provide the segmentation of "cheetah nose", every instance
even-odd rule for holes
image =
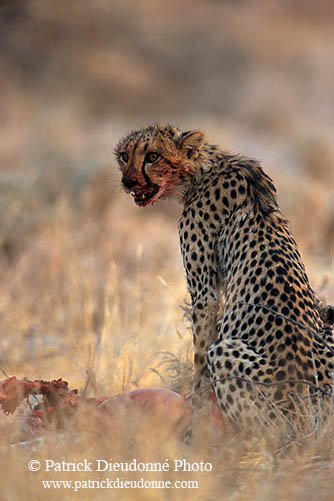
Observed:
[[[129,177],[126,177],[122,179],[122,182],[125,188],[128,188],[126,189],[130,190],[135,186],[137,185],[137,180],[133,179]]]

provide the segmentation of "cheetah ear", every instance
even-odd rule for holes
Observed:
[[[188,158],[196,158],[198,155],[205,142],[205,135],[203,131],[199,130],[196,130],[183,133],[180,138],[180,146],[183,151],[187,153]]]

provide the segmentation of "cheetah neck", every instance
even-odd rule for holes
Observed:
[[[196,191],[196,187],[200,184],[203,177],[204,176],[215,168],[218,162],[224,159],[230,159],[231,155],[218,149],[215,145],[210,145],[209,143],[205,143],[202,148],[197,158],[187,166],[183,182],[179,187],[178,193],[176,193],[178,200],[184,205],[191,194]]]

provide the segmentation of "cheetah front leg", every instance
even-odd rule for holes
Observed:
[[[192,408],[192,420],[186,434],[185,440],[188,444],[193,435],[200,441],[202,436],[207,439],[207,426],[211,418],[211,409],[210,404],[212,387],[208,372],[207,359],[207,352],[209,347],[217,338],[217,317],[219,306],[219,301],[213,301],[208,304],[204,304],[199,300],[193,304],[192,312],[194,348],[194,359],[195,371],[193,385]],[[203,423],[206,425],[204,430]]]

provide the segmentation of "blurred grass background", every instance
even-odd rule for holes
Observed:
[[[165,384],[155,369],[168,379],[161,352],[167,351],[184,361],[191,357],[191,336],[181,308],[186,296],[186,285],[178,246],[177,225],[178,205],[164,202],[144,210],[135,207],[131,199],[123,193],[112,149],[124,133],[152,122],[169,122],[186,129],[204,128],[211,143],[260,159],[278,187],[280,205],[289,219],[314,287],[327,301],[334,303],[334,145],[333,136],[334,114],[333,90],[334,72],[334,3],[330,0],[234,0],[142,0],[49,1],[45,0],[0,0],[0,266],[0,368],[10,376],[49,379],[64,377],[72,387],[83,388],[88,380],[91,394],[110,394],[143,386]]]

